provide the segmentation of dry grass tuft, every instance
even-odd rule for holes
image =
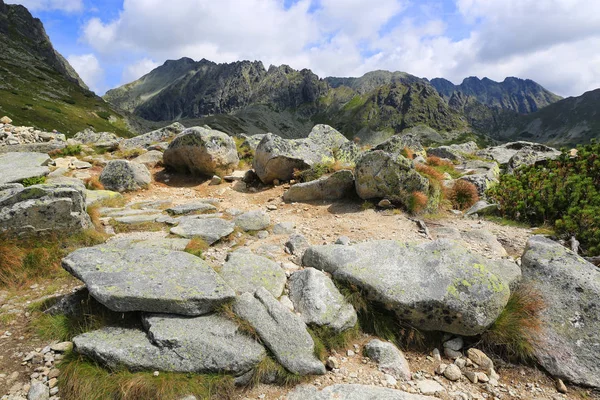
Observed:
[[[427,195],[420,191],[416,191],[411,193],[408,200],[408,209],[410,213],[414,214],[418,214],[424,211],[426,208],[429,200]]]
[[[186,252],[201,258],[204,258],[203,255],[204,252],[209,249],[210,246],[203,240],[199,238],[193,238],[188,244],[184,250]]]
[[[447,191],[447,195],[448,199],[452,202],[453,206],[460,210],[464,210],[469,208],[476,203],[479,199],[478,191],[474,184],[465,180],[460,179],[456,181],[453,187]]]
[[[85,187],[89,190],[103,190],[105,189],[103,185],[99,180],[98,176],[94,176],[84,180]]]
[[[438,170],[431,166],[422,164],[418,164],[414,167],[419,173],[430,179],[436,180],[436,181],[440,182],[445,179],[443,173],[438,171]]]

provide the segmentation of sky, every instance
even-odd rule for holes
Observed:
[[[4,0],[24,5],[35,15],[42,20],[55,48],[66,57],[90,88],[99,94],[137,79],[168,60],[184,57],[222,62],[245,60],[261,60],[265,66],[287,64],[296,69],[309,68],[320,76],[360,76],[369,71],[380,69],[406,72],[424,78],[444,77],[457,84],[470,75],[501,81],[508,76],[531,79],[562,96],[575,96],[600,87],[600,1],[594,0],[167,0]]]

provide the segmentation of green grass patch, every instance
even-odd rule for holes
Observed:
[[[80,154],[81,154],[82,150],[83,150],[81,145],[67,145],[65,148],[58,150],[52,152],[50,156],[57,157],[76,156]]]
[[[204,257],[203,253],[210,247],[207,242],[199,238],[192,238],[184,250],[184,251],[188,253],[196,256],[200,258],[204,259]]]
[[[68,400],[104,400],[108,399],[119,400],[177,400],[185,396],[193,395],[200,399],[214,399],[225,400],[233,398],[235,391],[233,377],[225,375],[205,375],[163,372],[156,376],[151,372],[143,372],[133,373],[122,369],[112,370],[104,368],[87,358],[70,352],[59,365],[61,372],[59,383],[61,390],[61,399]]]
[[[22,181],[21,182],[23,186],[27,187],[40,184],[44,184],[46,182],[46,178],[45,176],[42,176],[38,177],[33,177],[27,178]]]
[[[111,224],[114,229],[116,233],[120,233],[139,232],[144,231],[153,232],[162,231],[165,226],[163,223],[153,222],[154,221],[129,224],[119,222],[115,220],[111,220]]]
[[[342,332],[338,332],[328,327],[318,326],[310,326],[309,331],[315,343],[315,354],[320,360],[325,361],[329,353],[333,350],[341,350],[346,348],[355,340],[359,338],[360,334],[360,329],[358,323],[355,326]]]
[[[273,383],[288,387],[295,386],[307,380],[307,377],[292,373],[288,371],[275,360],[273,356],[269,354],[256,366],[250,383],[252,387],[264,382]]]

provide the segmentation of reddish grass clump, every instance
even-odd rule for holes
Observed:
[[[435,180],[439,182],[443,180],[445,175],[434,168],[428,165],[421,164],[417,164],[415,167],[418,172],[430,179],[431,179]]]
[[[447,197],[452,202],[453,206],[460,210],[464,210],[469,208],[476,203],[479,199],[478,191],[474,184],[465,180],[459,179],[461,180],[457,180],[452,188],[448,190]]]
[[[405,157],[409,159],[414,159],[414,152],[409,148],[405,146],[401,154]]]
[[[428,198],[427,195],[419,191],[415,191],[409,196],[408,207],[409,211],[413,214],[417,214],[425,210],[428,202]]]
[[[88,190],[103,190],[105,189],[103,185],[96,176],[94,176],[84,180],[85,185]]]

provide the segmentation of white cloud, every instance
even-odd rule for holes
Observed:
[[[104,77],[104,71],[95,55],[91,54],[85,54],[83,55],[71,55],[67,57],[68,61],[91,90],[101,95],[105,89],[103,85]]]
[[[266,64],[288,64],[295,68],[310,68],[319,75],[356,76],[375,69],[399,70],[430,78],[441,76],[458,83],[465,77],[472,75],[500,80],[507,76],[516,76],[533,79],[562,95],[578,95],[587,90],[600,87],[600,59],[592,50],[600,47],[600,3],[583,0],[456,0],[456,12],[447,15],[439,4],[409,2],[408,0],[300,0],[286,10],[282,0],[171,0],[166,10],[162,0],[124,0],[122,11],[116,19],[107,21],[92,17],[84,27],[82,39],[106,60],[136,59],[144,61],[125,67],[122,77],[128,79],[145,72],[152,65],[149,60],[161,61],[183,57],[204,58],[218,62],[229,62],[242,59],[261,60]],[[463,32],[459,36],[452,31],[458,24]]]
[[[144,58],[134,63],[127,66],[124,70],[122,80],[123,83],[128,83],[138,79],[149,72],[158,67],[160,64],[148,58]]]
[[[46,10],[60,10],[68,12],[72,12],[81,11],[83,8],[83,0],[21,0],[17,1],[6,1],[6,3],[15,4],[20,4],[26,7],[31,11]]]

